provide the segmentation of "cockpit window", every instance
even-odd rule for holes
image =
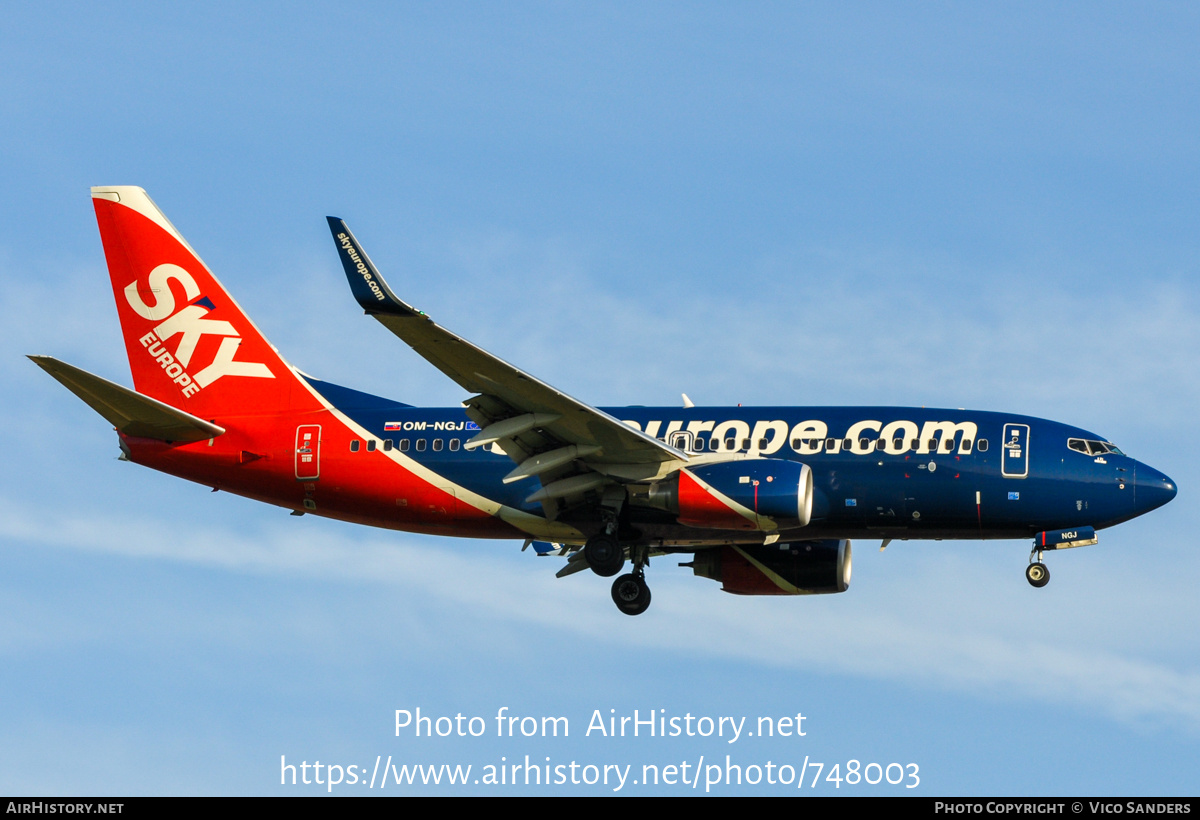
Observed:
[[[1109,442],[1103,442],[1099,441],[1070,438],[1067,445],[1071,449],[1087,455],[1099,456],[1111,453],[1119,455],[1125,455],[1116,446]]]

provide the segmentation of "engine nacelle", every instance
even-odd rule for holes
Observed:
[[[691,565],[695,575],[721,581],[723,591],[744,595],[789,595],[837,593],[847,591],[851,577],[851,542],[847,540],[827,539],[772,544],[727,546],[698,551]]]
[[[680,523],[688,526],[718,529],[769,531],[784,527],[806,527],[811,520],[813,504],[813,482],[811,469],[805,464],[782,459],[754,459],[714,463],[682,468],[669,479],[651,486],[648,493],[649,503],[677,514]]]

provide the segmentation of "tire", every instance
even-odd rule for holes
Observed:
[[[651,595],[650,590],[644,579],[633,574],[626,574],[617,578],[612,585],[612,597],[619,610],[628,615],[637,615],[645,612],[651,602]]]
[[[1030,564],[1027,568],[1026,573],[1027,580],[1033,587],[1038,588],[1044,587],[1049,581],[1050,575],[1048,567],[1044,564],[1040,562]]]
[[[625,563],[624,551],[620,544],[614,537],[604,534],[598,534],[589,539],[584,548],[584,556],[593,571],[602,577],[609,577],[619,574]]]

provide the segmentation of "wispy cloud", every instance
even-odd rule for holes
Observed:
[[[661,571],[654,580],[657,593],[653,610],[639,625],[653,624],[653,629],[634,628],[632,620],[619,618],[590,576],[555,581],[550,560],[530,557],[525,563],[493,557],[490,546],[449,542],[436,548],[413,536],[371,533],[356,537],[270,528],[250,536],[210,526],[180,530],[152,518],[61,518],[49,529],[37,513],[8,505],[0,509],[0,536],[9,542],[219,568],[232,573],[318,578],[333,583],[384,585],[397,588],[399,596],[422,600],[422,611],[454,613],[501,635],[506,629],[550,629],[558,639],[569,634],[587,642],[640,646],[689,658],[735,659],[771,666],[841,674],[1006,701],[1041,701],[1076,710],[1091,711],[1134,725],[1200,732],[1200,671],[1145,658],[1121,644],[1098,649],[1083,638],[1051,631],[1029,634],[1027,626],[989,620],[990,602],[979,598],[957,620],[930,615],[927,596],[833,597],[792,600],[725,598],[714,607],[715,584]],[[952,592],[970,606],[968,590]],[[571,614],[547,623],[547,613]]]

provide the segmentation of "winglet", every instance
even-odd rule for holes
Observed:
[[[394,295],[344,221],[337,217],[327,216],[327,220],[354,297],[367,313],[383,313],[395,315],[423,315]]]

